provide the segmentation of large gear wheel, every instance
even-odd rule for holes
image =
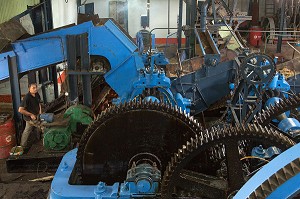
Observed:
[[[286,198],[284,197],[278,197],[277,193],[278,194],[281,194],[275,189],[277,189],[282,185],[293,178],[294,176],[299,175],[300,171],[300,158],[298,158],[286,165],[271,176],[267,179],[258,187],[253,192],[249,197],[249,199],[266,198],[273,193],[274,196],[278,198]],[[292,193],[295,190],[291,190]],[[276,193],[274,192],[277,191]]]
[[[265,54],[258,53],[254,53],[245,58],[242,62],[241,66],[241,70],[242,78],[246,80],[247,84],[252,85],[254,85],[266,83],[270,81],[275,74],[276,72],[276,68],[274,62],[271,57]]]
[[[300,155],[299,157],[300,144],[297,144],[279,155],[261,169],[252,177],[247,181],[235,196],[235,198],[263,199],[264,198],[294,198],[299,193],[300,187],[299,181],[300,175]]]
[[[163,104],[159,104],[155,102],[143,102],[140,99],[139,102],[132,102],[123,104],[109,108],[104,112],[88,127],[83,135],[78,148],[77,159],[70,182],[73,184],[96,184],[100,181],[110,184],[124,181],[128,169],[128,164],[131,158],[140,153],[152,154],[160,159],[163,169],[166,166],[171,156],[185,141],[189,137],[195,136],[201,129],[200,124],[184,113],[178,108]]]
[[[296,109],[299,107],[300,107],[300,94],[298,94],[296,95],[291,96],[288,98],[281,98],[281,100],[273,106],[271,106],[265,110],[262,110],[262,113],[259,113],[258,116],[255,116],[255,120],[254,122],[259,124],[263,126],[266,126],[270,124],[272,120],[276,118],[278,116],[288,111]]]
[[[250,176],[246,176],[244,165],[241,161],[245,158],[247,159],[249,151],[259,143],[261,145],[265,148],[271,146],[275,146],[279,148],[283,151],[295,144],[294,141],[273,129],[265,128],[255,124],[251,125],[236,127],[214,128],[209,131],[207,130],[199,134],[194,138],[192,138],[180,149],[174,155],[166,168],[163,178],[161,190],[162,199],[181,198],[218,198],[220,199],[229,197],[241,188],[241,187]],[[213,148],[219,147],[221,145],[225,146],[222,149],[224,156],[224,163],[220,166],[226,174],[221,177],[217,177],[217,170],[215,170],[215,174],[213,176],[211,170],[208,175],[205,169],[201,169],[201,165],[205,164],[201,158],[202,156]],[[198,168],[194,166],[199,165]],[[248,162],[251,163],[252,159]]]

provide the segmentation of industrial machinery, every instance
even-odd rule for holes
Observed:
[[[127,81],[132,83],[133,87],[127,91],[122,90],[123,85],[119,85],[117,81],[110,81],[114,77],[104,76],[109,85],[115,86],[118,97],[112,101],[115,105],[102,112],[84,132],[78,147],[65,155],[58,169],[50,190],[50,198],[98,198],[102,199],[121,198],[226,198],[234,195],[253,174],[277,155],[295,144],[293,140],[280,131],[270,127],[263,127],[257,124],[243,124],[239,121],[237,127],[218,126],[204,130],[199,123],[190,116],[208,108],[214,101],[209,101],[205,105],[206,97],[219,96],[221,92],[208,93],[198,88],[205,78],[210,89],[216,86],[226,89],[220,98],[230,93],[230,85],[235,83],[234,78],[240,67],[237,61],[221,62],[210,60],[207,65],[194,73],[177,78],[171,82],[175,87],[171,86],[170,81],[159,66],[165,63],[157,60],[157,52],[151,51],[143,62],[140,56],[135,57],[136,63],[141,63],[138,77]],[[259,93],[274,76],[275,72],[270,58],[260,54],[255,54],[243,59],[242,65],[244,77],[232,90],[237,89],[247,97],[258,97],[253,92]],[[220,74],[216,79],[220,80],[220,85],[212,85],[214,82],[209,74]],[[126,72],[127,65],[123,65],[124,69],[118,68],[114,72],[116,77],[125,79],[124,75],[118,75],[118,70]],[[234,103],[242,103],[239,97]]]
[[[263,92],[281,87],[276,83],[274,88],[270,82],[279,82],[279,75],[276,76],[275,65],[271,57],[263,54],[252,54],[241,43],[237,59],[224,61],[213,36],[206,28],[206,12],[209,1],[202,3],[201,9],[200,28],[192,28],[197,38],[202,57],[200,65],[195,71],[182,75],[180,70],[177,77],[172,79],[167,77],[164,69],[168,61],[163,54],[155,50],[154,43],[150,50],[142,55],[138,55],[136,44],[115,24],[110,19],[100,26],[95,26],[90,22],[41,34],[12,44],[13,50],[0,55],[0,80],[8,77],[8,72],[25,72],[67,60],[69,80],[70,100],[78,99],[78,76],[81,76],[83,104],[91,107],[95,100],[100,103],[107,101],[108,106],[87,127],[81,137],[78,148],[72,150],[65,155],[56,173],[52,183],[49,197],[53,199],[78,198],[95,198],[100,199],[161,198],[165,199],[176,198],[227,198],[235,195],[242,186],[248,180],[267,163],[295,144],[292,132],[293,128],[283,132],[275,126],[268,126],[268,118],[263,114],[272,109],[262,112],[253,123],[255,116],[262,109]],[[217,103],[222,107],[227,107],[226,114],[228,119],[227,123],[219,123],[210,128],[204,129],[194,117]],[[99,95],[92,98],[91,83],[93,76],[102,77]],[[69,135],[65,129],[58,133],[50,130],[52,137],[47,139],[51,148],[56,135]],[[283,100],[292,100],[298,108],[300,99],[298,95]],[[42,53],[47,53],[50,49],[52,54],[42,60],[35,57]],[[105,99],[112,89],[116,95],[110,100]],[[227,26],[226,19],[222,18],[219,24]],[[210,49],[202,47],[207,41],[210,45]],[[78,120],[68,126],[73,129]],[[234,39],[239,41],[233,31]],[[83,114],[90,119],[90,114]],[[65,112],[67,115],[75,110]],[[279,116],[275,114],[270,120]],[[16,66],[19,71],[14,71]]]
[[[93,114],[91,109],[83,105],[75,105],[71,106],[67,109],[63,115],[63,118],[55,118],[60,121],[56,121],[49,123],[40,123],[38,126],[42,128],[43,132],[43,144],[46,150],[53,150],[57,151],[70,149],[72,143],[74,146],[80,139],[85,129],[93,120]]]
[[[251,178],[240,190],[233,198],[239,199],[240,198],[293,198],[299,195],[300,186],[299,180],[300,166],[299,154],[300,144],[297,144],[286,151],[266,165]]]

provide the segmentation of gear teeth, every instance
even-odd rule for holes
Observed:
[[[290,98],[290,102],[293,103],[291,105],[296,103],[298,103],[296,102],[300,100],[297,96],[293,96]]]
[[[280,115],[286,112],[287,111],[300,107],[300,92],[299,94],[291,96],[288,98],[283,98],[278,102],[280,103],[275,103],[273,107],[273,105],[270,105],[270,108],[267,107],[264,111],[263,109],[261,114],[258,114],[258,117],[256,117],[254,122],[262,125],[263,126],[267,126],[272,120],[272,119],[276,118],[276,116]]]
[[[247,126],[247,131],[253,131],[254,129],[253,130],[253,125],[252,125],[248,123]]]
[[[191,152],[192,150],[192,146],[190,142],[187,142],[186,147],[188,152]]]
[[[182,157],[182,149],[178,149],[178,158],[181,159],[182,159],[183,155]]]
[[[178,155],[175,153],[173,157],[174,162],[175,163],[173,164],[178,163],[179,159],[178,160]]]
[[[187,149],[186,145],[183,145],[182,150],[182,154],[185,155],[187,154]]]
[[[225,155],[223,149],[224,145],[219,144],[229,139],[240,140],[252,140],[256,141],[258,136],[262,138],[261,140],[271,146],[275,146],[283,150],[295,144],[292,140],[284,136],[282,137],[278,136],[278,132],[272,129],[255,124],[248,124],[241,127],[232,127],[232,126],[224,128],[214,127],[208,131],[207,129],[198,133],[196,136],[189,139],[186,144],[181,147],[174,155],[166,168],[162,182],[161,191],[162,199],[171,199],[180,171],[188,165],[189,161],[206,150],[215,155],[216,158],[220,157],[224,158]],[[281,183],[287,178],[297,172],[300,172],[300,159],[289,167],[285,167],[282,172],[265,182],[252,193],[249,198],[256,198],[263,199],[268,195]],[[183,194],[185,196],[189,196],[189,191],[185,190]],[[197,195],[192,195],[199,197]]]
[[[185,116],[189,117],[188,112],[187,114],[186,110],[183,111],[184,115],[187,115]]]
[[[276,172],[262,183],[259,187],[250,194],[249,199],[260,198],[267,198],[270,194],[287,181],[293,177],[300,173],[300,158],[297,158]]]
[[[184,115],[182,110],[178,110],[178,106],[170,106],[169,104],[159,103],[156,101],[152,101],[144,102],[139,96],[138,100],[133,100],[129,102],[121,103],[115,107],[115,105],[110,107],[104,111],[97,115],[96,119],[90,124],[83,135],[79,144],[76,163],[74,167],[77,171],[78,175],[78,182],[83,182],[82,178],[83,168],[83,159],[85,147],[88,140],[95,130],[103,123],[109,119],[113,116],[117,114],[121,114],[121,113],[138,109],[138,110],[143,109],[149,110],[160,111],[166,113],[173,116],[173,117],[189,126],[192,132],[194,132],[195,140],[191,141],[190,143],[186,143],[186,148],[180,153],[181,157],[183,154],[188,154],[191,148],[198,146],[197,136],[202,128],[200,124],[192,117],[187,114]],[[176,159],[174,155],[174,165],[180,158],[176,154]],[[193,135],[188,134],[189,137]]]

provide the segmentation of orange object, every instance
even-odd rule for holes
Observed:
[[[65,81],[66,77],[66,71],[63,71],[60,75],[59,74],[57,79],[59,84],[61,84]]]

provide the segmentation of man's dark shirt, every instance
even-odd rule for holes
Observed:
[[[20,107],[24,107],[26,110],[27,111],[35,115],[37,115],[39,114],[40,106],[40,100],[41,102],[40,96],[37,92],[35,95],[35,97],[30,94],[32,93],[28,92],[25,96],[21,103]],[[24,115],[24,120],[29,121],[32,119],[28,116]]]

